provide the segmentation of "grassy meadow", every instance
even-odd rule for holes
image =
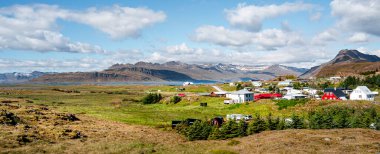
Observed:
[[[0,142],[7,141],[3,150],[7,153],[40,153],[44,152],[53,153],[86,153],[90,151],[94,153],[157,153],[249,153],[253,151],[260,152],[294,152],[286,145],[298,143],[294,147],[300,152],[311,152],[315,151],[326,152],[338,152],[348,150],[345,146],[352,148],[359,146],[365,146],[358,149],[362,152],[371,152],[380,151],[375,138],[380,137],[379,131],[356,129],[346,129],[353,134],[367,133],[369,135],[362,137],[356,137],[358,142],[352,143],[347,140],[337,140],[346,136],[345,131],[331,130],[300,130],[266,131],[262,133],[232,140],[238,140],[236,144],[230,145],[231,140],[215,141],[188,141],[170,129],[171,120],[180,120],[188,118],[197,118],[203,120],[234,113],[243,114],[258,114],[265,116],[271,113],[275,116],[288,117],[293,114],[304,115],[312,109],[332,105],[365,106],[373,106],[380,112],[380,106],[367,101],[318,101],[314,100],[279,110],[279,106],[272,100],[263,100],[241,104],[227,105],[223,104],[224,98],[200,96],[196,94],[214,91],[211,85],[197,85],[185,87],[186,91],[178,91],[179,86],[124,85],[124,86],[73,85],[59,86],[35,85],[13,85],[11,86],[0,86],[0,101],[12,101],[11,105],[1,105],[0,108],[9,110],[22,117],[32,121],[16,127],[8,126],[1,127]],[[7,143],[13,139],[21,137],[28,125],[40,133],[36,136],[30,135],[38,141],[26,144]],[[163,96],[161,102],[156,104],[142,105],[141,100],[146,94],[159,91]],[[55,112],[66,114],[72,113],[78,116],[81,121],[70,123],[54,120],[63,115]],[[79,130],[89,137],[84,140],[71,140],[61,134],[70,136],[71,130]],[[187,94],[178,104],[169,103],[170,97],[179,93]],[[48,119],[46,123],[33,121],[33,116]],[[307,140],[314,149],[305,148],[301,140]],[[227,90],[234,90],[226,84],[218,86]],[[325,137],[333,138],[333,143],[324,143],[330,141],[322,141]],[[273,142],[285,135],[290,139],[281,139],[282,143]],[[201,107],[200,102],[208,102],[208,107]],[[32,111],[41,115],[29,115],[29,111]],[[332,149],[330,145],[339,146]],[[52,119],[46,115],[54,115]],[[255,143],[250,141],[261,139]],[[296,136],[297,132],[304,135]],[[45,111],[44,106],[50,109]],[[40,140],[48,140],[41,143]],[[16,106],[21,104],[21,108]],[[69,129],[69,133],[64,133]],[[31,110],[33,105],[35,109]],[[269,146],[273,144],[277,146]]]
[[[0,99],[16,99],[31,100],[35,104],[47,105],[59,111],[77,114],[83,114],[94,117],[104,119],[126,123],[153,126],[160,126],[170,124],[171,120],[179,120],[188,118],[209,119],[218,116],[225,116],[232,113],[243,114],[258,114],[265,116],[271,113],[276,116],[289,116],[294,113],[302,115],[312,108],[319,106],[323,106],[333,104],[346,104],[350,102],[336,101],[310,101],[304,105],[299,105],[280,110],[276,103],[270,100],[263,100],[242,104],[225,105],[223,102],[224,98],[220,97],[215,97],[199,96],[195,93],[211,92],[214,89],[209,85],[205,85],[187,86],[185,91],[181,92],[176,90],[180,86],[151,86],[137,85],[115,86],[80,85],[72,86],[54,86],[32,85],[19,85],[21,86],[1,87]],[[140,101],[142,97],[151,92],[156,92],[160,91],[164,98],[161,102],[157,104],[143,105]],[[169,98],[179,93],[185,93],[187,96],[182,98],[181,102],[174,104],[169,103]],[[370,102],[362,101],[357,101],[353,104],[373,105]],[[208,107],[201,107],[199,102],[204,102],[208,103]],[[67,91],[77,91],[70,93]]]

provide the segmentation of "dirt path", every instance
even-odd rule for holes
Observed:
[[[212,86],[213,88],[219,92],[227,92],[225,91],[219,87],[217,86]]]

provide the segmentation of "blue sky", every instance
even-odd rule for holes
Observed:
[[[0,72],[54,71],[54,72],[102,70],[116,63],[134,63],[140,61],[156,62],[161,63],[174,60],[189,63],[228,63],[245,65],[276,64],[308,68],[327,61],[335,56],[342,49],[356,49],[366,53],[380,55],[380,46],[379,42],[380,30],[380,2],[375,0],[364,1],[360,0],[308,1],[286,1],[264,0],[239,1],[198,0],[177,1],[173,0],[165,1],[123,1],[113,0],[105,1],[85,0],[77,1],[45,0],[37,1],[0,1]]]

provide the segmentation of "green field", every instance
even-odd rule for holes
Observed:
[[[197,96],[196,93],[214,91],[210,85],[188,86],[185,91],[179,92],[175,89],[181,87],[171,86],[149,86],[137,85],[115,86],[80,85],[76,86],[53,86],[31,85],[18,85],[20,86],[1,87],[0,99],[13,99],[30,100],[37,104],[47,105],[59,111],[78,114],[83,114],[94,117],[131,124],[147,125],[152,126],[160,126],[170,124],[171,120],[179,120],[189,118],[196,118],[204,120],[209,119],[215,116],[225,116],[232,113],[253,115],[258,114],[265,116],[271,113],[276,116],[289,116],[293,113],[300,114],[304,114],[311,107],[327,105],[332,103],[337,104],[344,104],[348,102],[321,102],[311,101],[303,105],[299,105],[295,107],[290,107],[286,109],[278,110],[278,106],[272,100],[263,100],[242,104],[227,105],[223,104],[224,98],[218,97]],[[159,104],[144,105],[139,101],[150,92],[157,92],[159,89],[164,98]],[[172,104],[168,103],[169,98],[179,93],[184,93],[188,96],[182,98],[182,101],[176,104]],[[201,107],[199,102],[204,102],[208,103],[208,107]],[[363,103],[359,101],[354,104],[371,104],[363,100]],[[69,93],[66,91],[75,91],[78,93]],[[59,91],[53,89],[59,89]]]

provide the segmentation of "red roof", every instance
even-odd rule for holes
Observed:
[[[262,94],[257,94],[254,96],[255,100],[260,99],[266,99],[277,98],[275,97],[279,98],[283,96],[282,95],[278,93],[260,93]]]
[[[179,94],[178,95],[178,96],[183,97],[187,96],[186,95],[182,93],[181,93]]]

